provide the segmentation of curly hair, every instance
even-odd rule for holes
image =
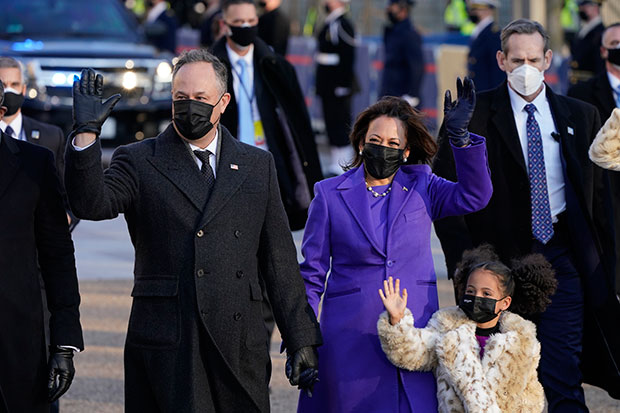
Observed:
[[[484,244],[476,248],[465,251],[461,260],[457,265],[454,277],[457,296],[462,297],[465,292],[470,274],[477,269],[484,269],[496,274],[504,295],[512,297],[512,303],[509,310],[526,318],[535,314],[543,312],[551,302],[550,297],[555,291],[557,284],[554,271],[550,263],[540,254],[530,254],[518,259],[512,259],[510,268],[503,263],[490,245]]]

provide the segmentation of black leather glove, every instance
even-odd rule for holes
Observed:
[[[69,388],[72,382],[75,372],[73,361],[73,350],[61,348],[52,348],[50,354],[48,366],[48,399],[50,403],[61,397]]]
[[[73,135],[88,132],[94,133],[98,136],[100,134],[102,125],[110,114],[113,108],[120,99],[122,95],[118,94],[114,95],[103,101],[103,75],[97,74],[91,68],[82,70],[80,79],[74,80],[73,87]]]
[[[318,381],[318,355],[316,349],[311,346],[307,346],[301,348],[292,354],[287,353],[287,359],[285,369],[285,373],[291,385],[297,385],[299,389],[305,389],[309,397],[312,397],[312,392],[314,384]]]
[[[452,102],[450,90],[445,91],[444,104],[444,125],[449,138],[454,145],[460,147],[467,146],[470,142],[469,133],[467,129],[475,108],[476,98],[474,83],[470,78],[466,77],[462,83],[460,78],[457,78],[457,100]]]

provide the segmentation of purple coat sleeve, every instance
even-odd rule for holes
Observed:
[[[449,181],[432,174],[429,183],[429,191],[431,202],[433,220],[439,219],[448,216],[462,215],[478,211],[487,206],[492,194],[492,184],[488,165],[485,138],[471,133],[471,145],[461,148],[452,145],[458,182]]]
[[[327,274],[330,268],[330,235],[329,214],[325,195],[322,190],[320,183],[316,183],[314,188],[315,196],[310,206],[308,218],[304,233],[304,237],[302,245],[302,252],[304,259],[300,266],[301,273],[304,280],[309,303],[318,319],[318,308],[321,297],[324,291]]]

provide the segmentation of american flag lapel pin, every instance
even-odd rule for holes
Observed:
[[[39,130],[33,130],[31,133],[31,138],[35,139],[39,139],[40,138],[40,134]]]
[[[567,129],[568,134],[570,135],[574,135],[574,131],[572,127],[568,126]]]
[[[230,169],[234,170],[238,170],[239,168],[237,164],[230,164]]]

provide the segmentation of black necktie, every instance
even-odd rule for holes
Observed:
[[[202,162],[201,170],[200,170],[204,177],[205,177],[205,181],[207,186],[207,190],[210,194],[211,189],[212,189],[215,182],[215,178],[211,167],[209,163],[209,159],[211,152],[207,150],[203,151],[195,150],[193,152],[198,159]]]
[[[8,124],[5,130],[5,133],[10,136],[12,137],[16,137],[14,133],[14,132],[13,128],[9,125]]]

